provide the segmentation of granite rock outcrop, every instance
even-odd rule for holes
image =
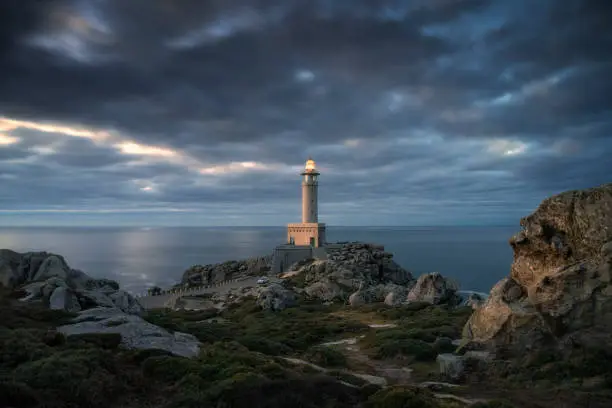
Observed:
[[[143,311],[142,307],[132,295],[120,289],[117,282],[106,279],[95,279],[89,276],[82,271],[70,268],[62,256],[45,252],[30,252],[22,254],[3,248],[0,252],[0,284],[11,289],[22,289],[27,295],[21,300],[31,302],[42,302],[51,308],[73,312],[98,307],[104,307],[117,308],[125,313],[138,314]]]
[[[148,349],[161,349],[180,356],[193,357],[199,353],[200,342],[193,336],[179,332],[171,333],[164,329],[145,321],[140,315],[143,311],[142,305],[132,295],[120,289],[118,282],[106,279],[94,279],[81,271],[70,268],[62,256],[45,252],[31,252],[22,254],[9,250],[2,249],[0,253],[0,283],[7,288],[22,291],[27,295],[20,301],[41,303],[51,308],[77,314],[70,323],[56,329],[67,336],[90,333],[117,333],[121,335],[122,343],[125,348]]]
[[[292,278],[302,286],[307,296],[325,301],[345,301],[354,306],[370,303],[379,302],[392,306],[410,302],[419,302],[440,303],[452,300],[457,288],[451,281],[436,273],[423,275],[416,282],[411,273],[395,262],[391,253],[385,251],[382,246],[364,243],[349,243],[341,245],[333,245],[328,248],[328,256],[326,260],[314,259],[297,262],[284,276]]]
[[[481,343],[493,348],[502,347],[508,351],[522,352],[542,346],[554,346],[561,350],[579,347],[605,347],[612,339],[612,183],[591,189],[567,192],[545,199],[534,212],[521,220],[522,230],[509,240],[515,256],[510,274],[495,285],[485,303],[476,309],[465,326],[463,335],[466,342]]]
[[[240,260],[234,260],[215,264],[199,265],[195,265],[187,269],[183,274],[181,282],[181,286],[196,286],[207,285],[247,276],[255,276],[267,274],[270,270],[271,255]]]
[[[460,298],[457,294],[458,288],[458,284],[449,279],[444,277],[438,272],[433,272],[419,276],[416,282],[407,295],[407,302],[423,302],[433,304],[439,304],[444,303],[456,305],[460,303]]]
[[[259,290],[257,297],[257,304],[262,310],[279,311],[295,306],[297,303],[297,297],[295,293],[279,284],[273,283]]]
[[[139,316],[132,314],[128,314],[117,308],[99,307],[83,311],[69,324],[58,327],[57,330],[67,336],[96,333],[100,334],[113,333],[120,334],[123,347],[131,349],[155,349],[164,350],[178,356],[189,357],[194,357],[198,355],[200,348],[200,343],[195,336],[186,333],[176,332],[171,333],[160,327],[146,321]]]
[[[381,246],[363,243],[348,243],[343,245],[329,246],[327,260],[312,259],[299,262],[293,265],[284,276],[294,278],[303,288],[307,296],[320,299],[324,301],[348,300],[353,294],[351,303],[359,303],[377,301],[383,301],[387,293],[391,291],[393,286],[407,286],[414,282],[412,275],[392,260],[393,254],[384,251]]]

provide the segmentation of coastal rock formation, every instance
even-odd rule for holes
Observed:
[[[328,250],[328,262],[334,263],[340,267],[353,272],[359,270],[359,276],[364,282],[389,283],[404,285],[411,283],[413,278],[409,271],[405,270],[393,260],[393,254],[385,251],[382,246],[373,244],[363,243],[349,243],[336,247],[330,247]]]
[[[352,303],[383,301],[387,294],[395,290],[397,286],[409,287],[414,281],[412,275],[393,261],[391,253],[386,252],[378,245],[362,243],[350,243],[328,247],[328,258],[324,260],[306,260],[295,264],[284,276],[291,277],[303,287],[305,292],[308,296],[318,298],[324,301],[347,300],[354,293]]]
[[[263,310],[280,311],[286,309],[286,308],[295,306],[297,302],[296,295],[294,292],[285,288],[279,284],[271,284],[268,286],[260,289],[257,298],[257,305],[261,307]]]
[[[406,300],[406,296],[408,292],[408,287],[391,283],[389,284],[381,284],[365,288],[361,287],[355,292],[349,296],[349,304],[352,306],[357,306],[363,304],[379,302],[384,302],[389,305],[394,306],[402,303]]]
[[[246,276],[256,276],[266,274],[270,271],[271,256],[259,257],[236,261],[229,261],[217,264],[195,265],[187,269],[183,274],[181,284],[188,286],[195,286],[206,285]]]
[[[450,303],[454,304],[458,304],[460,300],[459,296],[457,295],[458,285],[449,279],[444,277],[438,272],[433,272],[431,273],[421,275],[417,280],[416,284],[412,287],[407,296],[407,302],[424,302],[432,304]]]
[[[62,256],[45,252],[31,252],[22,254],[3,248],[0,252],[0,284],[11,289],[22,289],[27,294],[22,301],[43,302],[53,309],[59,309],[73,312],[98,307],[117,308],[125,313],[138,314],[144,310],[134,297],[119,288],[118,283],[107,279],[94,279],[81,271],[70,268]]]
[[[201,343],[192,335],[178,332],[171,333],[160,327],[147,322],[137,315],[128,314],[116,308],[99,307],[81,312],[70,324],[58,327],[57,330],[67,336],[92,333],[116,333],[121,335],[122,345],[127,348],[134,349],[158,349],[167,351],[175,355],[186,357],[194,357],[198,355]]]
[[[520,220],[523,230],[509,240],[515,254],[510,275],[496,284],[485,304],[474,312],[464,328],[465,340],[522,352],[546,344],[552,344],[562,350],[569,347],[602,347],[607,345],[612,337],[612,287],[611,280],[612,258],[612,183],[592,189],[566,192],[544,200],[534,213]]]
[[[117,333],[121,335],[123,346],[128,348],[145,349],[162,349],[179,356],[192,357],[198,355],[200,343],[194,336],[177,332],[173,333],[143,320],[139,315],[143,310],[137,300],[127,292],[120,290],[117,282],[106,279],[93,279],[81,271],[70,268],[62,256],[43,252],[35,252],[22,254],[8,250],[0,250],[0,284],[11,289],[21,290],[27,294],[21,301],[28,302],[40,302],[52,309],[61,310],[78,314],[71,324],[60,326],[57,330],[67,336],[88,333]]]

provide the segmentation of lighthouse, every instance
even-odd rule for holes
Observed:
[[[288,224],[287,233],[287,240],[288,244],[298,246],[308,246],[314,248],[325,246],[325,224],[319,223],[318,216],[318,179],[320,174],[313,159],[309,158],[306,162],[303,170],[300,174],[302,179],[301,183],[302,191],[302,216],[301,223],[296,223]]]
[[[309,157],[300,175],[301,179],[302,199],[301,207],[302,212],[301,223],[291,223],[287,225],[287,239],[285,244],[277,246],[274,250],[271,264],[272,272],[280,274],[296,262],[308,259],[327,259],[326,246],[326,225],[319,222],[318,211],[318,179],[320,174],[313,159]]]

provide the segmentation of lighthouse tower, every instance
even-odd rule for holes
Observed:
[[[318,178],[320,174],[316,167],[315,161],[310,158],[306,162],[304,169],[301,174],[302,180],[302,223],[288,224],[287,235],[289,245],[317,247],[325,246],[325,224],[318,222]]]
[[[294,263],[307,259],[327,259],[326,234],[326,225],[318,222],[318,178],[320,174],[316,167],[315,161],[310,158],[306,161],[304,169],[300,174],[302,179],[302,223],[287,224],[287,240],[285,244],[277,246],[274,250],[271,265],[272,273],[284,273]]]
[[[301,174],[303,178],[302,183],[302,223],[318,223],[318,177],[320,174],[316,168],[316,164],[312,158],[309,158],[306,163],[304,170]]]

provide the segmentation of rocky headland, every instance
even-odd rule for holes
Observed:
[[[274,297],[275,311],[297,304],[292,299],[299,297],[318,300],[329,303],[334,302],[346,303],[353,306],[380,302],[392,306],[417,302],[426,302],[432,304],[450,303],[459,305],[463,302],[478,302],[484,299],[475,295],[460,294],[456,283],[436,272],[425,274],[415,279],[412,274],[394,261],[392,253],[386,252],[382,246],[368,243],[352,242],[353,243],[335,244],[328,250],[327,259],[307,259],[296,263],[278,277],[270,275],[270,257],[262,257],[202,266],[196,265],[184,272],[182,280],[176,287],[187,288],[219,282],[228,278],[235,279],[268,275],[271,280],[270,284],[263,286],[254,285],[235,288],[215,293],[199,301],[195,301],[198,296],[186,295],[182,297],[177,297],[171,307],[192,309],[214,307],[222,308],[229,304],[238,303],[248,297],[262,298],[261,306],[267,308],[271,303],[267,299]]]
[[[172,333],[162,328],[149,323],[141,317],[144,311],[138,300],[126,291],[121,290],[117,282],[106,279],[94,279],[82,271],[70,268],[62,256],[45,252],[32,252],[23,254],[8,250],[0,250],[0,285],[20,295],[19,302],[37,305],[54,310],[76,315],[56,330],[68,336],[92,333],[101,334],[120,334],[123,345],[129,348],[165,350],[176,355],[189,356],[197,355],[199,343],[195,337],[181,333]]]
[[[456,283],[436,272],[414,277],[377,244],[349,243],[334,246],[327,259],[312,259],[297,263],[281,276],[270,276],[268,257],[189,268],[176,288],[194,288],[211,284],[214,290],[204,295],[175,297],[170,308],[144,311],[138,300],[120,289],[115,281],[93,279],[69,267],[61,256],[47,253],[20,254],[6,250],[0,251],[0,401],[12,407],[141,407],[241,406],[364,407],[489,408],[612,407],[612,355],[607,346],[612,334],[612,290],[610,279],[612,260],[612,184],[591,189],[564,193],[544,200],[534,213],[521,220],[523,230],[509,241],[515,253],[509,276],[495,285],[488,297],[460,291]],[[217,291],[215,284],[243,278],[250,284]],[[269,275],[269,283],[260,286],[252,282],[262,275]]]

